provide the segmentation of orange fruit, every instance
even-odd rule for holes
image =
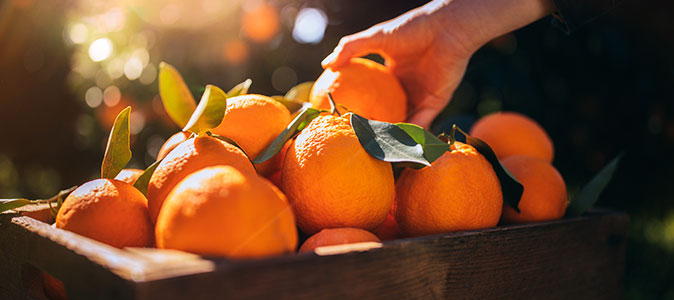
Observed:
[[[285,106],[272,98],[266,96],[254,94],[248,94],[246,95],[238,96],[227,99],[227,106],[225,115],[220,125],[211,131],[215,134],[227,137],[235,141],[245,152],[252,160],[273,141],[286,127],[291,119],[291,114]]]
[[[396,184],[396,220],[401,233],[407,236],[419,236],[443,233],[455,231],[477,229],[496,226],[500,218],[503,202],[500,183],[491,165],[474,147],[456,141],[442,156],[433,162],[431,166],[419,170],[407,169],[402,172]]]
[[[190,138],[191,132],[184,132],[182,131],[174,134],[166,140],[160,149],[157,156],[157,160],[163,159],[171,151],[181,143],[185,141]]]
[[[184,178],[167,197],[156,224],[156,241],[158,248],[175,249],[203,255],[225,256],[233,258],[251,258],[291,252],[297,247],[298,238],[292,211],[285,197],[266,180],[251,172],[243,172],[230,166],[215,166],[202,169]]]
[[[313,234],[326,228],[353,227],[372,230],[382,223],[391,206],[394,195],[394,181],[391,164],[374,158],[367,153],[359,142],[350,124],[348,117],[339,117],[328,115],[322,115],[313,120],[297,137],[287,152],[281,173],[282,180],[281,187],[293,206],[299,227],[307,234]]]
[[[308,238],[301,246],[298,252],[310,252],[319,247],[337,245],[365,242],[381,242],[379,238],[373,234],[365,230],[358,228],[335,228],[331,229],[324,229]]]
[[[373,232],[379,239],[383,241],[394,240],[400,238],[400,234],[395,218],[395,211],[393,206],[387,215],[385,219]]]
[[[469,134],[474,137],[481,139],[489,145],[499,159],[514,155],[527,155],[537,157],[549,162],[553,161],[554,149],[553,144],[550,138],[545,131],[537,122],[530,118],[521,114],[513,112],[500,112],[483,117],[474,124]]]
[[[259,164],[255,164],[258,174],[271,180],[271,177],[275,174],[279,172],[283,164],[283,161],[288,148],[289,148],[292,143],[289,139],[285,144],[282,149],[278,153],[268,160]]]
[[[165,198],[175,186],[179,182],[188,175],[193,172],[206,167],[217,165],[230,165],[239,169],[243,172],[254,172],[254,168],[243,152],[238,148],[228,143],[216,138],[208,136],[197,136],[186,141],[180,144],[164,158],[155,170],[150,179],[147,192],[148,205],[151,219],[155,223]]]
[[[136,181],[144,171],[145,170],[135,169],[124,169],[120,171],[120,173],[114,178],[117,180],[125,182],[132,185],[135,184]]]
[[[502,220],[505,223],[523,223],[559,219],[564,216],[567,204],[567,192],[565,183],[562,177],[556,169],[548,162],[535,157],[520,155],[522,156],[510,156],[501,161],[504,166],[524,187],[524,191],[519,203],[520,214],[509,206],[504,206]]]
[[[153,239],[153,228],[148,214],[147,201],[144,195],[130,184],[112,179],[95,179],[80,186],[67,196],[56,217],[55,227],[67,230],[115,247],[147,247],[152,245]]]
[[[370,60],[362,58],[353,58],[346,65],[336,70],[329,68],[322,73],[312,87],[310,100],[315,108],[328,109],[329,105],[328,92],[332,95],[335,102],[344,106],[351,111],[364,117],[370,119],[395,123],[404,121],[407,116],[407,96],[397,78],[385,66]]]

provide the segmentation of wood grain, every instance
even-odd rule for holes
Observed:
[[[2,299],[18,299],[25,294],[20,284],[10,283],[22,263],[28,263],[49,272],[64,281],[72,299],[210,299],[239,299],[262,298],[299,299],[369,298],[378,299],[414,298],[419,299],[453,298],[458,299],[613,299],[621,297],[628,216],[624,214],[607,211],[596,211],[589,215],[577,218],[525,225],[509,226],[387,242],[381,247],[362,247],[363,251],[321,256],[311,253],[281,256],[262,260],[232,261],[221,258],[206,258],[181,252],[152,249],[117,249],[65,231],[54,229],[43,223],[24,216],[0,214],[0,263],[9,271],[2,275]]]

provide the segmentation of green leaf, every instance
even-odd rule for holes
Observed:
[[[362,146],[369,154],[378,159],[383,161],[395,163],[409,163],[413,166],[422,167],[431,165],[424,156],[423,147],[402,129],[394,124],[385,122],[369,120],[352,112],[351,117],[351,124],[358,139]]]
[[[193,132],[198,134],[217,127],[222,121],[226,110],[227,102],[227,95],[218,87],[211,85],[207,85],[200,101],[190,119],[183,130]]]
[[[314,82],[312,81],[308,81],[299,84],[293,87],[285,94],[285,98],[295,101],[302,102],[310,102],[310,95]]]
[[[164,159],[153,162],[150,166],[146,168],[143,172],[138,178],[134,184],[134,188],[135,187],[141,192],[145,195],[147,196],[147,191],[150,179],[152,175],[157,167],[161,162]]]
[[[68,195],[78,187],[74,186],[65,190],[61,190],[58,194],[48,199],[42,200],[30,200],[22,198],[16,199],[0,199],[0,213],[5,211],[15,209],[27,205],[49,203],[50,205],[50,209],[52,208],[51,205],[52,202],[57,201],[57,205],[56,210],[52,209],[52,213],[56,214],[61,205],[63,201],[62,199]]]
[[[172,120],[181,128],[185,127],[196,107],[196,102],[178,71],[172,66],[162,61],[159,65],[159,74],[158,78],[159,86],[159,93],[166,111]]]
[[[117,116],[115,120],[109,136],[105,153],[101,167],[101,178],[114,179],[130,160],[132,155],[130,148],[130,142],[129,119],[131,108],[130,106],[120,112]]]
[[[501,186],[504,204],[505,203],[513,208],[518,212],[520,212],[518,207],[524,188],[519,182],[500,162],[493,151],[487,143],[477,138],[469,136],[469,135],[459,129],[463,133],[466,138],[466,143],[474,147],[477,151],[483,155],[492,166],[500,182]]]
[[[314,118],[319,115],[321,111],[308,107],[307,107],[302,110],[278,136],[255,158],[253,159],[253,163],[258,164],[268,160],[281,151],[286,142],[292,138],[300,130],[299,128],[302,124],[306,124],[305,122],[309,117]]]
[[[581,215],[593,206],[598,199],[604,189],[608,184],[612,178],[624,154],[625,153],[621,153],[608,164],[588,182],[569,204],[566,211],[566,217],[576,217]]]
[[[322,113],[327,111],[323,110],[320,110],[312,108],[311,107],[311,103],[305,103],[304,107],[308,112],[306,116],[303,121],[301,121],[297,129],[298,132],[302,130],[307,126],[308,126],[310,122],[320,115]]]
[[[449,144],[441,140],[434,135],[430,132],[419,126],[414,124],[404,123],[398,123],[394,124],[403,130],[418,143],[421,144],[424,152],[424,156],[427,161],[431,163],[444,154],[449,148]]]
[[[228,98],[229,97],[233,97],[247,94],[250,87],[252,83],[252,79],[246,79],[245,81],[238,84],[231,89],[226,93]]]
[[[33,201],[26,199],[20,198],[18,199],[0,199],[0,213],[17,208],[34,203]]]
[[[303,108],[304,108],[307,103],[308,102],[300,102],[283,97],[285,96],[280,96],[274,95],[276,96],[270,96],[278,102],[282,104],[288,109],[291,114],[295,114],[293,113],[298,112]]]

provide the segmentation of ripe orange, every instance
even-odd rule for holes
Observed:
[[[502,163],[508,170],[524,187],[524,191],[518,206],[520,210],[519,214],[512,208],[508,206],[504,207],[502,219],[504,223],[523,223],[559,219],[564,216],[567,204],[567,192],[565,183],[562,177],[554,167],[548,162],[535,157],[520,155],[522,156],[511,156],[504,159]]]
[[[287,150],[293,142],[289,140],[278,153],[268,160],[262,163],[256,165],[256,169],[259,174],[271,180],[272,175],[273,177],[276,173],[280,172]]]
[[[164,158],[164,159],[157,167],[150,179],[147,192],[148,204],[151,219],[155,223],[165,198],[175,186],[179,182],[189,174],[202,168],[217,165],[230,165],[237,168],[243,172],[254,172],[254,168],[243,152],[238,148],[228,143],[216,138],[208,136],[197,136],[180,144]]]
[[[474,124],[469,134],[486,142],[492,149],[498,158],[501,159],[514,155],[527,155],[537,157],[549,162],[553,161],[554,149],[553,144],[550,138],[542,127],[535,121],[524,115],[513,112],[499,112],[483,117]]]
[[[379,238],[373,234],[365,230],[358,228],[336,228],[332,229],[324,229],[310,237],[303,243],[298,252],[310,252],[319,247],[337,245],[365,242],[381,242]]]
[[[310,100],[315,108],[329,109],[328,93],[331,93],[335,102],[343,105],[353,112],[369,119],[390,122],[401,122],[405,120],[407,115],[407,96],[397,78],[384,66],[368,59],[358,58],[352,58],[348,64],[336,70],[326,69],[315,82],[311,91]]]
[[[144,170],[136,169],[124,169],[120,171],[120,173],[114,178],[117,180],[133,185],[141,174],[145,171]]]
[[[290,113],[286,107],[272,98],[266,96],[253,94],[248,94],[227,99],[227,107],[225,115],[220,125],[212,130],[213,133],[230,138],[243,148],[243,149],[252,160],[275,138],[285,129],[291,119]]]
[[[322,115],[313,120],[297,137],[287,152],[281,173],[282,180],[281,186],[294,208],[299,227],[307,234],[313,234],[326,228],[353,227],[372,230],[382,223],[391,206],[394,195],[394,179],[390,163],[378,160],[368,154],[360,144],[350,124],[348,117],[339,117],[328,115]]]
[[[166,140],[160,149],[157,156],[157,160],[163,159],[171,151],[181,143],[185,141],[190,137],[191,133],[187,132],[180,131],[180,132],[174,134]]]
[[[394,240],[400,238],[400,232],[397,225],[395,218],[395,211],[393,206],[387,215],[385,219],[373,232],[379,239],[383,241]]]
[[[477,229],[496,226],[499,220],[503,204],[503,200],[499,181],[490,163],[473,147],[456,141],[450,149],[428,167],[419,170],[407,169],[402,172],[396,185],[396,206],[395,210],[396,220],[401,233],[407,236],[418,236],[436,234],[455,231]]]
[[[297,247],[298,238],[292,211],[285,197],[266,180],[251,172],[243,172],[230,166],[215,166],[202,169],[184,178],[167,197],[156,224],[156,243],[159,248],[174,249],[205,255],[225,256],[235,258],[259,257],[291,252]]]
[[[144,195],[130,184],[121,181],[108,179],[96,179],[83,184],[73,191],[65,200],[56,217],[55,227],[71,231],[118,248],[125,247],[147,247],[152,245],[153,228],[148,214],[147,201]]]

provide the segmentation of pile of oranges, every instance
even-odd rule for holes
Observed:
[[[350,115],[354,113],[369,119],[390,122],[402,122],[408,114],[407,98],[400,82],[384,67],[366,59],[355,59],[339,70],[326,70],[309,90],[295,91],[294,101],[313,106],[320,113],[308,122],[271,159],[253,164],[277,137],[284,134],[297,113],[276,98],[242,92],[226,99],[226,109],[219,125],[199,133],[181,131],[170,137],[160,149],[157,162],[147,182],[147,190],[142,192],[133,185],[146,172],[142,170],[124,169],[113,179],[96,179],[80,186],[66,198],[56,217],[55,227],[72,231],[115,247],[152,247],[181,250],[202,255],[235,258],[252,258],[296,252],[309,252],[319,247],[360,242],[370,242],[492,227],[501,224],[522,223],[558,219],[564,215],[567,203],[565,183],[552,164],[554,146],[545,131],[534,120],[514,112],[496,113],[480,119],[469,133],[489,144],[501,163],[525,187],[518,209],[504,204],[501,184],[492,164],[473,146],[452,139],[447,150],[429,166],[419,169],[396,170],[391,163],[375,158],[364,149],[350,122]],[[298,229],[309,237],[301,246]]]

